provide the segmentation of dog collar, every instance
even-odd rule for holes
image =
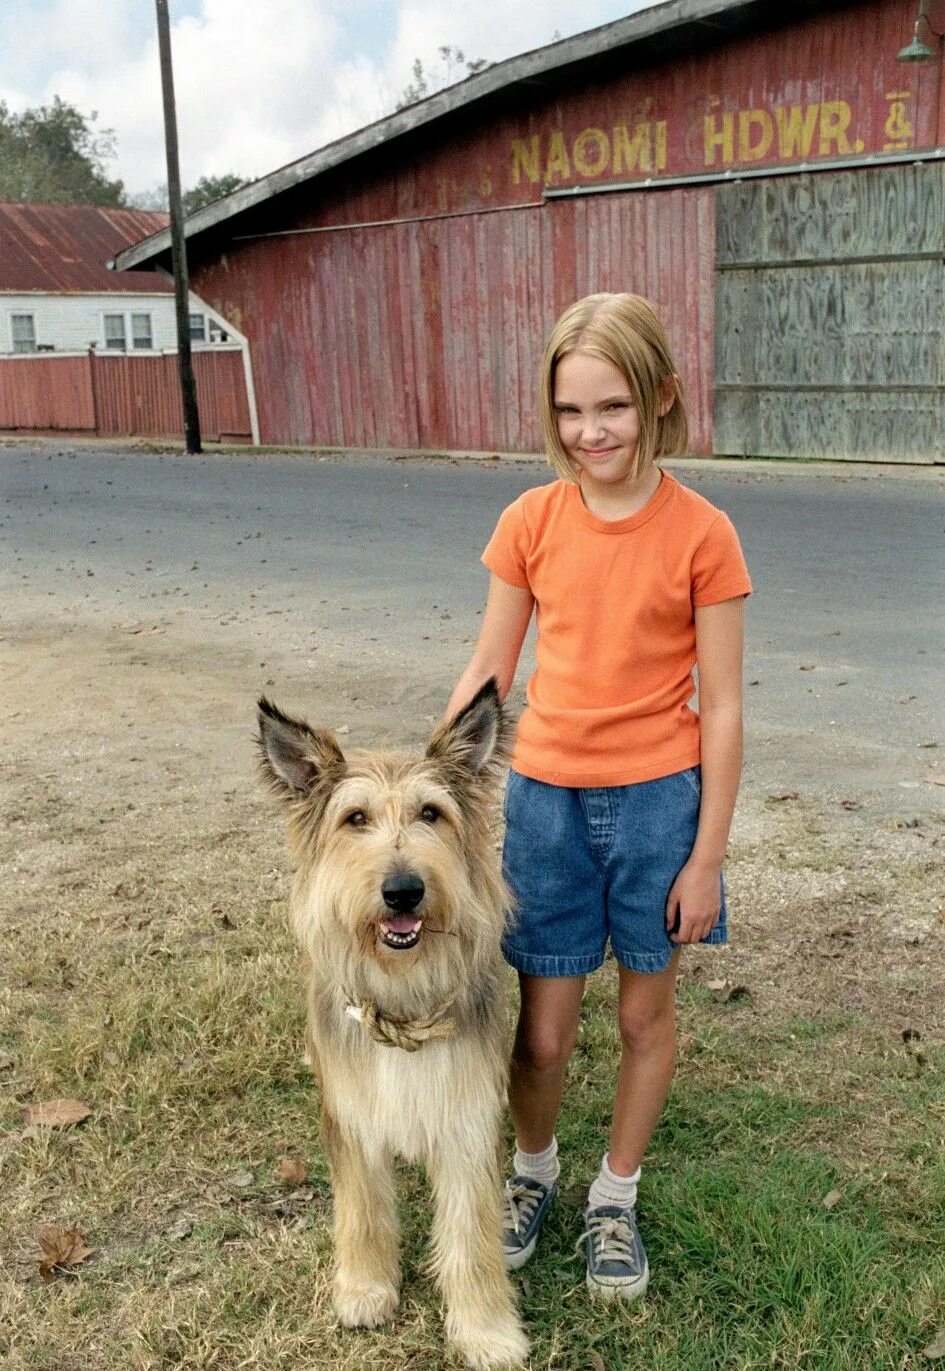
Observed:
[[[454,1035],[457,1027],[455,1019],[447,1015],[452,1006],[455,996],[444,1002],[428,1017],[420,1019],[408,1019],[398,1016],[384,1014],[371,1002],[355,998],[345,991],[345,1014],[362,1025],[374,1040],[384,1046],[398,1047],[408,1052],[416,1052],[428,1041],[443,1040]]]

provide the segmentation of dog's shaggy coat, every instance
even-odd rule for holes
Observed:
[[[332,1173],[335,1208],[335,1307],[343,1325],[372,1327],[387,1321],[397,1309],[400,1283],[398,1227],[391,1164],[392,1154],[425,1164],[434,1191],[433,1266],[445,1297],[447,1334],[475,1368],[522,1363],[527,1350],[501,1253],[498,1141],[506,1087],[506,1036],[499,942],[508,901],[490,834],[490,811],[507,756],[510,732],[491,681],[451,723],[439,726],[422,757],[359,751],[344,755],[334,735],[288,717],[264,699],[259,706],[262,772],[285,808],[294,868],[290,916],[306,958],[309,1047],[322,1098],[322,1131]]]

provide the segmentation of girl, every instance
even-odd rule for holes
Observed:
[[[557,1188],[559,1167],[554,1133],[568,1061],[576,1041],[585,976],[602,965],[608,938],[619,967],[619,1024],[622,1046],[608,1151],[591,1186],[584,1216],[588,1287],[606,1297],[635,1298],[647,1287],[648,1266],[634,1211],[641,1161],[668,1093],[675,1063],[675,984],[681,945],[726,942],[722,864],[739,781],[742,752],[741,677],[744,599],[752,590],[736,533],[725,515],[658,467],[657,459],[686,452],[687,425],[679,381],[660,320],[647,300],[627,294],[590,295],[567,309],[553,329],[541,363],[540,402],[547,456],[560,479],[527,491],[504,511],[482,558],[492,575],[481,635],[447,708],[450,718],[494,675],[503,699],[511,686],[532,611],[537,612],[536,666],[517,733],[505,803],[504,871],[516,901],[516,918],[503,950],[520,977],[521,1003],[510,1074],[510,1107],[517,1139],[512,1178],[506,1183],[503,1243],[508,1267],[527,1262]],[[699,714],[689,708],[698,665]]]

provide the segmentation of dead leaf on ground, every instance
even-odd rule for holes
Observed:
[[[129,899],[138,899],[144,891],[145,887],[144,881],[138,880],[124,880],[116,885],[112,893],[115,897]]]
[[[811,671],[815,669],[815,664],[811,663],[807,663],[805,664],[801,664],[799,668],[802,671]]]
[[[928,741],[923,741],[918,744],[919,748],[928,749],[937,748],[939,743],[935,740],[926,740]]]
[[[27,1107],[21,1112],[28,1136],[35,1136],[40,1127],[59,1128],[76,1125],[91,1115],[92,1109],[84,1102],[73,1099],[55,1099]]]
[[[36,1235],[41,1252],[38,1264],[41,1278],[45,1281],[51,1280],[53,1271],[59,1267],[78,1265],[92,1255],[95,1250],[86,1246],[84,1236],[77,1227],[64,1231],[53,1225],[45,1225],[38,1229]]]
[[[277,1168],[277,1175],[279,1179],[288,1184],[295,1186],[301,1185],[307,1177],[307,1167],[304,1161],[297,1157],[286,1157],[279,1164]]]
[[[726,980],[715,980],[707,982],[707,987],[712,993],[715,1000],[720,1003],[725,1003],[751,997],[751,992],[749,988],[743,985],[732,985]]]
[[[246,1188],[252,1185],[254,1181],[254,1174],[250,1171],[233,1173],[226,1177],[226,1184],[235,1188]]]
[[[852,797],[847,797],[842,799],[841,800],[841,806],[846,810],[850,811],[859,810],[862,806],[861,802]]]
[[[823,1206],[831,1211],[839,1202],[842,1197],[842,1192],[838,1189],[833,1189],[822,1199]]]
[[[945,1327],[940,1329],[931,1343],[921,1351],[921,1355],[928,1360],[945,1358]]]
[[[193,1230],[193,1222],[187,1218],[182,1218],[170,1226],[165,1231],[164,1236],[169,1239],[177,1241],[182,1240],[190,1235]]]
[[[771,801],[778,802],[794,800],[799,798],[798,792],[794,791],[770,794],[767,798]]]
[[[945,787],[945,776],[933,776],[928,778],[931,784],[939,786]]]
[[[589,1371],[606,1371],[606,1366],[604,1360],[598,1352],[593,1352],[588,1355],[587,1364]]]

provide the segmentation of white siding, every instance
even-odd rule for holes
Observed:
[[[113,293],[58,295],[44,293],[0,294],[0,355],[9,355],[13,350],[11,317],[15,314],[30,314],[34,316],[37,348],[52,347],[55,351],[84,352],[94,343],[96,349],[105,351],[104,314],[124,314],[127,351],[132,352],[132,314],[150,314],[153,351],[173,351],[176,347],[174,296],[117,292]],[[211,312],[196,296],[190,295],[190,311],[211,316]],[[195,349],[208,345],[195,342]]]

